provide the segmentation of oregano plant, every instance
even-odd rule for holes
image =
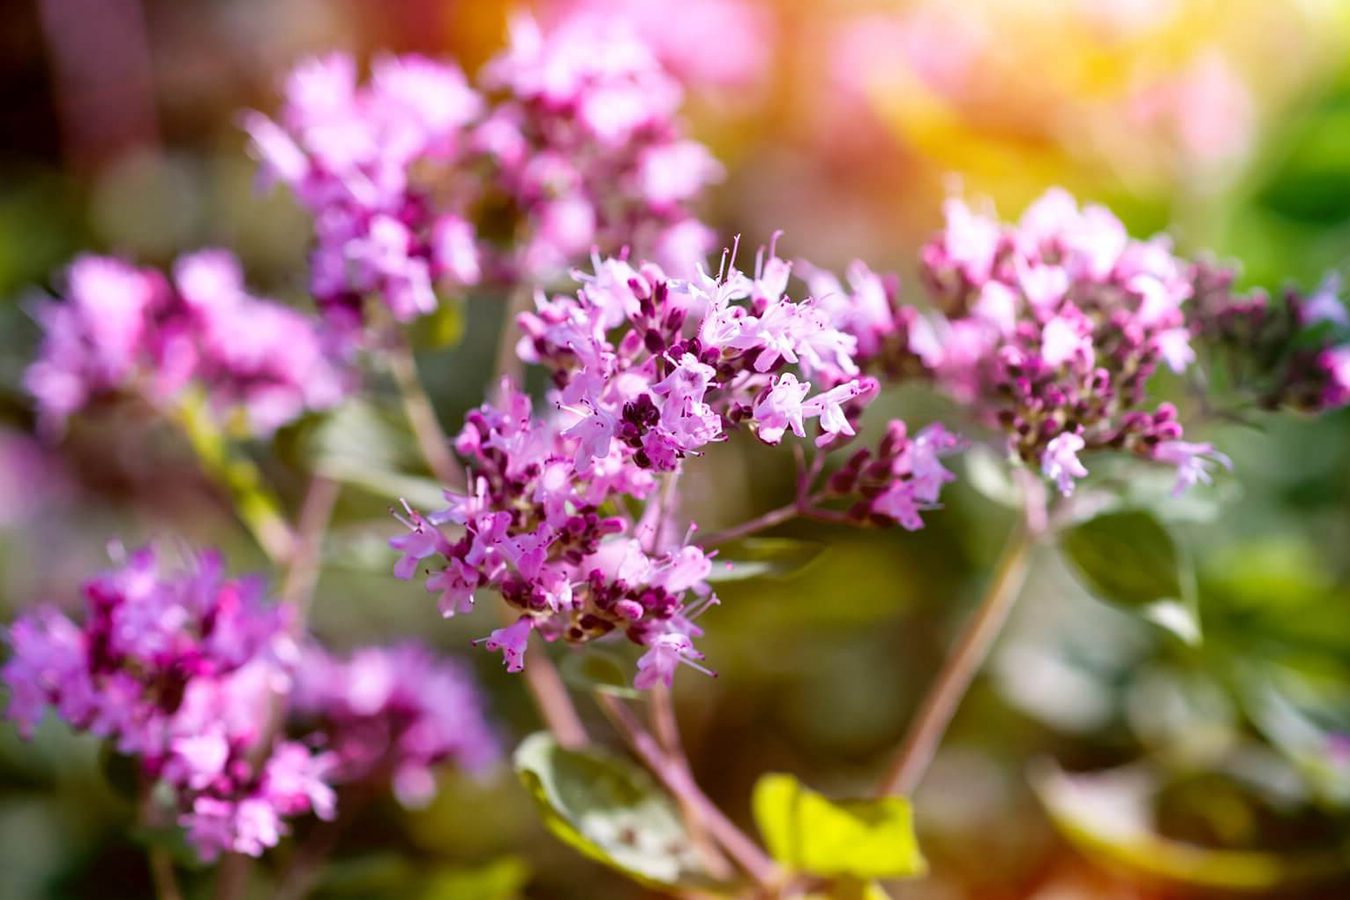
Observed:
[[[276,896],[301,897],[318,887],[339,835],[365,806],[387,796],[412,809],[435,797],[442,767],[477,774],[508,758],[544,827],[565,845],[650,891],[683,896],[884,898],[888,881],[923,878],[928,868],[914,824],[914,796],[1036,562],[1057,556],[1092,595],[1193,647],[1205,642],[1207,584],[1167,507],[1244,474],[1158,386],[1183,382],[1213,408],[1236,397],[1270,410],[1322,413],[1350,404],[1350,328],[1333,287],[1275,297],[1236,289],[1233,269],[1179,254],[1167,236],[1134,237],[1112,212],[1051,187],[1014,222],[954,196],[905,283],[858,260],[838,275],[787,252],[794,226],[743,244],[698,218],[723,169],[680,120],[681,85],[633,33],[586,19],[543,28],[520,18],[506,47],[471,80],[452,64],[416,56],[377,57],[363,77],[353,57],[336,53],[299,63],[287,78],[277,112],[242,117],[265,186],[290,192],[312,221],[307,312],[256,295],[228,250],[200,250],[162,272],[119,257],[81,256],[35,311],[43,340],[24,377],[41,433],[56,442],[77,418],[135,411],[179,435],[271,566],[266,576],[234,576],[220,552],[172,542],[112,551],[112,567],[84,583],[81,612],[36,605],[6,628],[8,717],[27,735],[48,712],[105,742],[110,777],[132,798],[159,896],[180,897],[185,873],[226,899],[247,893],[251,860],[276,854]],[[791,579],[830,546],[768,533],[795,519],[876,531],[902,543],[933,520],[959,471],[1014,516],[1003,551],[898,744],[864,790],[838,794],[806,773],[763,771],[742,808],[722,809],[700,784],[685,754],[671,688],[697,692],[723,665],[701,640],[720,626],[722,584],[766,578],[782,584],[782,604],[800,603]],[[370,557],[386,579],[418,584],[443,616],[470,620],[478,648],[525,682],[539,731],[521,737],[499,722],[464,660],[444,658],[412,639],[340,651],[325,647],[310,624],[320,569]],[[792,498],[725,527],[708,527],[687,497],[687,477],[729,440],[769,466],[791,457]],[[468,296],[493,299],[501,325],[491,373],[480,404],[452,423],[430,401],[417,350],[458,342]],[[385,533],[362,542],[329,526],[344,491],[377,494],[392,506]],[[881,420],[873,402],[899,388],[945,397],[943,421]],[[269,480],[287,437],[301,436],[308,489],[290,499]],[[496,867],[452,880],[446,896],[510,896],[521,878]],[[1053,814],[1075,822],[1072,778],[1053,771],[1035,779]],[[1145,505],[1128,488],[1129,479],[1167,472],[1171,496]],[[1282,708],[1272,696],[1255,716],[1278,732]]]

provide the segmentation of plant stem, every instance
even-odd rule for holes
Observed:
[[[159,847],[151,847],[147,852],[149,865],[155,890],[155,896],[160,900],[181,900],[182,895],[178,886],[171,856],[165,848]]]
[[[152,843],[147,849],[147,860],[157,900],[182,900],[182,893],[178,884],[172,858],[168,850]],[[142,825],[153,828],[155,824],[154,806],[151,794],[154,782],[143,774],[139,780],[139,808],[138,812]]]
[[[233,451],[227,438],[211,417],[204,396],[189,396],[176,408],[174,418],[191,445],[200,465],[207,476],[230,495],[236,513],[264,552],[274,562],[284,561],[291,554],[293,535],[281,512],[278,500],[268,487],[256,465],[247,456]]]
[[[281,602],[295,610],[295,618],[292,625],[294,633],[302,634],[312,600],[322,562],[323,540],[340,491],[338,482],[316,473],[312,478],[300,510],[287,573],[282,587]]]
[[[564,748],[577,749],[586,746],[590,739],[556,667],[546,653],[545,645],[535,636],[530,636],[535,652],[528,655],[522,674],[529,692],[540,715],[548,729]],[[508,619],[512,618],[507,608],[503,607]]]
[[[811,505],[819,497],[806,497],[767,512],[731,528],[710,535],[697,541],[701,546],[709,547],[739,539],[781,524],[799,516],[815,517],[819,514],[811,509]]]
[[[516,352],[515,347],[520,336],[514,322],[518,316],[529,309],[532,296],[532,290],[529,284],[523,282],[516,285],[511,291],[506,302],[498,338],[493,370],[494,374],[493,383],[489,385],[489,395],[495,395],[503,378],[509,378],[518,388],[522,385],[524,364]]]
[[[601,708],[651,771],[680,801],[695,810],[712,835],[735,861],[763,888],[771,892],[783,882],[783,873],[759,846],[723,814],[698,786],[687,768],[664,752],[655,738],[647,732],[626,705],[616,697],[598,691],[595,697]]]
[[[396,328],[391,328],[387,348],[389,365],[421,454],[431,472],[445,487],[463,487],[466,483],[464,471],[450,450],[450,442],[440,424],[433,406],[420,380],[413,351],[404,334]]]
[[[1029,551],[1033,543],[1033,531],[1019,524],[1010,539],[980,605],[963,631],[922,703],[897,754],[877,788],[877,794],[883,796],[893,794],[912,795],[927,770],[944,735],[961,701],[982,665],[1008,616],[1025,579]]]
[[[658,742],[666,756],[685,771],[690,771],[687,755],[684,750],[670,688],[657,684],[649,693],[651,726]],[[730,877],[731,870],[728,862],[714,842],[710,840],[698,809],[685,798],[679,797],[680,808],[694,846],[709,873],[718,878]]]
[[[280,598],[282,605],[292,610],[291,633],[302,639],[322,561],[323,540],[340,490],[339,483],[316,473],[311,480],[300,510],[292,541]],[[231,900],[244,896],[255,860],[245,854],[234,853],[224,856],[218,871],[215,895],[220,900]],[[251,762],[256,767],[261,765],[272,748],[275,737],[283,731],[289,704],[288,695],[272,694],[265,728],[253,751]]]

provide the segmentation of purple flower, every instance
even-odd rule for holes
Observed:
[[[494,731],[485,717],[484,702],[467,668],[453,661],[440,659],[415,642],[388,647],[361,647],[342,660],[316,647],[307,648],[297,672],[292,708],[294,718],[309,729],[309,740],[319,742],[333,759],[327,781],[337,784],[384,782],[392,786],[400,802],[408,806],[424,805],[435,793],[434,769],[448,762],[472,772],[481,772],[500,758],[500,748]]]
[[[639,689],[649,689],[660,683],[668,687],[673,683],[674,672],[681,663],[689,665],[706,674],[712,674],[697,662],[705,657],[694,648],[688,636],[679,632],[668,632],[655,638],[637,663],[638,672],[633,685]]]
[[[484,646],[489,650],[502,652],[507,672],[518,672],[523,670],[525,653],[529,637],[534,627],[533,618],[523,616],[511,625],[494,630],[484,642]]]
[[[1045,476],[1055,482],[1061,494],[1067,497],[1073,494],[1076,479],[1086,477],[1089,473],[1077,456],[1085,448],[1085,441],[1080,435],[1070,432],[1065,432],[1058,435],[1047,443],[1041,461],[1041,470]]]
[[[220,557],[204,553],[191,568],[171,572],[149,548],[132,553],[122,565],[86,583],[86,620],[81,627],[50,607],[42,607],[16,621],[6,634],[14,652],[0,675],[10,688],[9,716],[27,734],[48,707],[73,727],[106,738],[118,752],[136,756],[144,773],[171,789],[189,839],[205,859],[223,852],[261,853],[287,830],[285,819],[310,812],[331,818],[335,796],[324,779],[332,760],[297,743],[273,742],[267,724],[277,694],[287,690],[296,656],[287,613],[264,602],[260,581],[225,578]]]
[[[1198,482],[1208,484],[1212,483],[1211,469],[1215,464],[1231,471],[1232,467],[1231,460],[1208,443],[1190,443],[1183,441],[1173,440],[1159,443],[1154,450],[1154,458],[1160,462],[1175,466],[1177,470],[1177,479],[1172,492],[1173,496],[1179,496]]]
[[[1180,373],[1196,361],[1186,314],[1205,290],[1205,271],[1175,256],[1166,238],[1134,241],[1108,209],[1093,205],[1079,206],[1068,193],[1056,188],[1034,203],[1015,225],[1005,225],[954,200],[948,203],[946,228],[924,248],[922,277],[944,315],[907,321],[910,357],[895,352],[891,370],[925,372],[950,394],[1008,435],[1009,450],[1025,464],[1039,468],[1065,494],[1086,471],[1078,455],[1098,450],[1120,450],[1151,460],[1158,443],[1179,439],[1182,430],[1174,411],[1165,404],[1148,409],[1147,387],[1160,362]]]
[[[198,385],[223,420],[241,412],[251,432],[264,437],[309,410],[329,408],[341,400],[351,386],[346,360],[336,355],[324,331],[299,311],[247,294],[238,262],[224,251],[209,250],[182,257],[175,266],[172,284],[157,273],[107,258],[87,257],[75,261],[68,274],[68,299],[44,304],[37,312],[45,334],[38,358],[26,372],[25,383],[37,401],[44,428],[58,430],[68,417],[102,396],[134,391],[157,406],[175,401],[189,383]]]

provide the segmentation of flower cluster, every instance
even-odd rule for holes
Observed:
[[[279,124],[255,112],[244,118],[266,179],[284,182],[313,216],[316,242],[310,261],[311,292],[330,317],[348,326],[360,315],[363,296],[377,293],[400,321],[435,310],[434,282],[440,280],[459,285],[476,284],[481,274],[474,227],[460,214],[469,201],[455,178],[423,185],[420,170],[459,168],[468,150],[466,127],[480,116],[484,103],[457,68],[415,56],[375,60],[369,85],[358,86],[356,64],[348,55],[333,54],[299,64],[289,75]]]
[[[910,348],[943,386],[1007,432],[1011,452],[1029,465],[1039,467],[1066,495],[1087,472],[1078,455],[1089,450],[1116,449],[1178,467],[1178,490],[1208,477],[1207,466],[1228,461],[1208,444],[1184,442],[1176,410],[1170,403],[1147,408],[1146,386],[1161,362],[1179,373],[1194,360],[1183,304],[1196,293],[1197,268],[1174,256],[1166,237],[1135,241],[1112,214],[1100,206],[1079,207],[1067,193],[1055,189],[1031,206],[1014,227],[973,211],[957,199],[948,202],[946,227],[922,252],[922,275],[946,318],[919,321],[910,336]]]
[[[175,398],[189,383],[198,385],[221,416],[241,415],[250,432],[266,435],[310,409],[332,407],[350,387],[347,370],[314,320],[291,308],[247,293],[237,261],[224,251],[208,250],[181,258],[171,279],[113,258],[86,256],[73,263],[67,274],[67,299],[42,303],[36,313],[45,333],[38,357],[28,368],[24,383],[37,401],[41,420],[48,429],[60,429],[71,415],[104,396],[133,390],[156,405]]]
[[[568,19],[544,35],[530,19],[520,18],[512,22],[510,46],[483,69],[484,88],[502,96],[477,129],[474,139],[493,163],[493,188],[504,192],[522,221],[513,269],[534,280],[565,272],[570,264],[596,247],[607,253],[627,248],[678,270],[690,271],[713,249],[714,233],[690,214],[687,206],[708,183],[720,177],[721,168],[703,145],[684,137],[677,115],[683,97],[679,84],[663,69],[649,46],[621,24],[612,20]]]
[[[1235,273],[1231,270],[1202,265],[1196,297],[1187,314],[1194,335],[1225,356],[1229,371],[1239,388],[1254,392],[1261,406],[1270,409],[1287,407],[1316,413],[1350,405],[1350,312],[1339,299],[1340,278],[1329,274],[1317,290],[1307,296],[1291,288],[1284,293],[1282,302],[1275,302],[1261,289],[1242,296],[1231,291]]]
[[[711,556],[690,539],[676,540],[667,503],[654,496],[658,480],[677,477],[685,460],[744,425],[764,444],[779,444],[789,431],[803,439],[811,426],[819,453],[843,447],[856,432],[862,410],[879,385],[858,366],[859,338],[835,326],[867,319],[844,312],[845,300],[794,300],[786,295],[791,267],[771,249],[760,254],[753,278],[725,258],[718,274],[671,280],[658,265],[597,258],[575,294],[536,298],[536,310],[520,315],[519,356],[550,371],[552,417],[536,417],[527,398],[505,383],[500,399],[471,414],[455,445],[470,474],[470,494],[447,493],[449,508],[426,517],[409,510],[409,533],[392,541],[403,554],[395,574],[410,579],[424,559],[443,558],[444,565],[430,569],[427,588],[439,594],[445,615],[468,611],[479,588],[497,591],[520,618],[486,640],[517,671],[530,633],[578,644],[618,631],[646,649],[635,681],[642,688],[671,678],[678,662],[696,662],[694,618],[715,600],[707,585]],[[920,528],[919,510],[933,506],[943,483],[952,478],[937,459],[958,445],[944,430],[930,429],[911,442],[894,422],[878,454],[855,455],[851,476],[801,501],[807,515],[817,503],[858,495],[853,521]],[[627,500],[647,504],[641,516],[630,515]],[[442,525],[455,525],[457,538],[445,535]]]
[[[669,9],[645,0],[552,0],[542,6],[550,21],[584,21],[587,27],[612,29],[616,20],[629,27],[650,46],[664,67],[686,84],[694,88],[744,88],[761,78],[768,64],[773,44],[773,22],[765,9],[747,0],[688,0],[680,5],[679,15],[671,15]],[[736,48],[734,52],[709,52],[714,43]]]
[[[203,554],[190,570],[169,572],[152,548],[131,554],[121,566],[89,581],[85,587],[87,620],[80,626],[52,607],[40,607],[18,620],[7,632],[13,655],[0,674],[11,690],[8,715],[28,734],[49,707],[74,727],[109,740],[117,752],[138,757],[144,776],[170,786],[187,836],[205,859],[226,851],[257,855],[280,840],[288,818],[310,812],[330,818],[336,797],[325,781],[333,757],[311,752],[304,744],[273,739],[266,724],[274,697],[286,691],[297,653],[283,610],[265,603],[259,581],[225,579],[219,556]]]
[[[628,526],[621,516],[602,514],[601,508],[622,496],[647,497],[656,483],[651,473],[631,466],[617,443],[603,459],[590,458],[583,473],[575,464],[584,441],[555,424],[533,416],[528,399],[506,383],[499,405],[487,405],[470,414],[455,447],[468,463],[475,492],[467,496],[447,493],[451,506],[426,518],[409,511],[410,533],[392,542],[404,555],[395,571],[399,577],[412,578],[421,560],[437,555],[446,561],[427,578],[427,589],[440,595],[440,610],[446,615],[470,611],[477,588],[495,589],[518,618],[510,625],[494,631],[486,641],[487,648],[501,651],[511,672],[523,668],[526,643],[534,630],[548,639],[580,644],[618,630],[662,660],[671,644],[684,648],[679,658],[697,659],[688,639],[700,633],[692,620],[715,599],[704,581],[712,566],[707,556],[693,545],[656,552],[634,538],[621,536]],[[463,532],[453,541],[437,526],[451,523]]]
[[[291,710],[313,741],[321,743],[336,759],[328,779],[335,784],[372,783],[380,787],[389,784],[400,802],[412,807],[429,801],[437,788],[432,768],[448,760],[465,770],[479,772],[496,761],[501,752],[471,674],[459,664],[439,659],[421,645],[410,642],[390,647],[364,647],[342,660],[315,646],[307,647],[297,670]]]
[[[320,305],[345,326],[359,323],[364,298],[375,295],[403,322],[436,309],[435,287],[462,288],[485,279],[508,284],[552,277],[595,246],[614,251],[628,245],[685,268],[706,256],[711,232],[688,213],[687,204],[720,170],[704,147],[684,138],[676,117],[682,92],[644,44],[620,26],[600,28],[565,22],[547,36],[523,17],[512,24],[510,46],[483,69],[481,91],[471,87],[457,67],[414,56],[376,59],[368,85],[359,85],[353,59],[336,54],[302,64],[290,75],[279,123],[255,113],[245,120],[266,177],[288,185],[313,217],[316,237],[311,266],[311,287]]]

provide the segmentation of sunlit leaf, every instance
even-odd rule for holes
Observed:
[[[879,799],[832,801],[802,785],[794,776],[784,774],[768,774],[760,778],[754,789],[753,810],[759,828],[773,857],[790,870],[867,881],[874,879],[914,877],[927,871],[914,834],[911,805],[906,798],[893,796]]]
[[[711,582],[729,582],[761,577],[786,578],[796,574],[820,557],[826,548],[823,543],[789,538],[767,537],[752,537],[730,542],[719,546],[717,556],[713,561],[712,571],[707,580]]]
[[[393,500],[405,499],[423,509],[441,507],[444,503],[441,486],[431,478],[409,473],[418,463],[415,451],[416,443],[406,424],[395,414],[363,400],[350,400],[317,425],[307,439],[306,454],[316,471],[336,481],[363,489],[377,496]]]
[[[525,739],[513,755],[517,775],[537,803],[547,828],[558,838],[589,857],[603,863],[646,885],[672,886],[700,876],[696,855],[674,804],[641,768],[598,749],[570,750],[561,747],[550,734],[540,732]]]
[[[1159,835],[1154,825],[1154,806],[1159,782],[1150,769],[1133,767],[1086,775],[1067,775],[1050,764],[1033,773],[1032,782],[1055,827],[1086,856],[1150,879],[1209,890],[1255,892],[1309,885],[1344,874],[1350,867],[1343,853],[1332,850],[1284,854],[1260,851],[1216,849]]]
[[[519,857],[505,857],[479,867],[471,868],[441,868],[426,879],[425,888],[416,896],[423,900],[509,900],[520,896],[529,878],[529,866]]]
[[[463,338],[466,324],[463,301],[457,299],[441,298],[434,311],[415,320],[409,327],[409,337],[414,348],[418,350],[437,350],[449,348],[459,343]]]

